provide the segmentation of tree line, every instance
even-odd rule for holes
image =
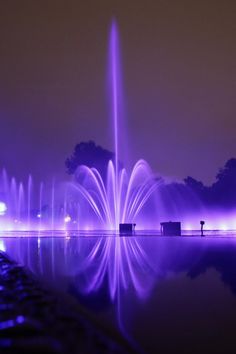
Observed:
[[[211,186],[207,186],[202,182],[190,176],[186,177],[181,183],[173,183],[168,185],[168,190],[174,187],[179,189],[184,197],[185,190],[192,191],[203,204],[210,207],[220,207],[230,209],[236,208],[236,158],[232,158],[227,161],[223,167],[219,169],[214,182]],[[67,173],[71,175],[75,173],[79,165],[86,165],[89,167],[96,167],[104,179],[106,179],[106,174],[108,161],[110,160],[115,161],[115,154],[105,149],[100,146],[96,145],[94,141],[89,141],[87,142],[82,142],[76,145],[71,156],[66,159],[65,164]]]

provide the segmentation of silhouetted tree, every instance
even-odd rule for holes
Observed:
[[[184,181],[187,186],[203,201],[206,206],[211,206],[223,208],[236,208],[236,159],[231,157],[226,163],[224,167],[220,169],[216,177],[216,181],[209,187],[205,186],[202,182],[198,181],[191,177],[187,177]]]
[[[101,146],[96,145],[94,141],[90,141],[88,142],[82,142],[76,145],[72,154],[71,157],[67,158],[65,162],[67,173],[71,175],[75,173],[77,168],[81,165],[85,165],[89,167],[95,167],[101,174],[104,178],[106,177],[107,165],[110,160],[114,161],[115,157],[114,153],[102,148]]]
[[[236,174],[236,159],[234,158],[230,158],[226,163],[224,167],[219,170],[219,172],[216,177],[217,181],[225,183],[226,181],[231,183],[234,182],[235,182]]]
[[[230,207],[236,207],[236,159],[234,158],[230,158],[226,163],[224,167],[225,168],[220,169],[216,177],[216,182],[212,185],[211,189],[211,193],[212,197],[214,203],[218,204],[219,206]]]
[[[184,179],[184,181],[186,185],[187,186],[196,192],[196,193],[201,194],[203,191],[205,187],[204,186],[202,182],[201,181],[197,181],[197,180],[189,176],[188,177]]]
[[[197,180],[189,176],[188,177],[184,179],[184,182],[187,187],[191,190],[192,190],[195,195],[203,202],[206,202],[208,195],[207,187],[200,181]]]

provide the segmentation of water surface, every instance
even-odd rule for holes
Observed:
[[[199,237],[196,231],[192,236],[186,235],[182,237],[164,237],[149,233],[139,232],[137,236],[115,237],[108,232],[104,238],[102,232],[90,233],[56,233],[57,237],[52,237],[50,232],[30,237],[26,234],[9,235],[0,238],[0,247],[16,260],[27,267],[39,277],[59,291],[68,294],[102,325],[122,335],[137,349],[146,353],[181,352],[230,352],[230,346],[234,341],[234,333],[236,325],[236,238],[233,232],[229,233],[208,232],[206,237]]]

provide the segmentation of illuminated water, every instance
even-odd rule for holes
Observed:
[[[9,230],[25,230],[66,228],[67,224],[73,222],[73,229],[91,229],[102,228],[108,230],[118,230],[120,222],[140,222],[140,213],[147,202],[160,183],[156,181],[146,161],[140,159],[129,174],[125,168],[121,168],[120,157],[120,147],[123,143],[121,138],[120,125],[122,108],[121,93],[122,89],[120,82],[121,74],[119,68],[119,57],[118,34],[116,23],[113,21],[111,28],[109,46],[110,92],[110,98],[112,110],[113,134],[115,160],[108,163],[106,177],[101,175],[100,171],[86,166],[79,166],[75,176],[75,182],[65,187],[60,198],[56,201],[56,196],[60,195],[60,189],[53,180],[50,190],[47,194],[47,208],[44,207],[45,199],[45,187],[42,183],[34,191],[32,177],[29,176],[26,187],[21,183],[17,183],[15,178],[9,179],[4,169],[0,181],[0,201],[2,193],[4,200],[0,205],[0,214],[6,215],[2,229]]]
[[[38,277],[58,292],[71,298],[93,318],[101,324],[128,341],[137,351],[148,353],[201,353],[230,352],[230,346],[235,344],[236,310],[236,231],[205,231],[205,237],[200,237],[200,231],[194,229],[202,218],[207,219],[206,228],[236,228],[235,213],[226,216],[219,212],[214,215],[212,222],[208,213],[200,208],[196,218],[188,218],[184,225],[186,229],[181,237],[164,237],[159,234],[160,212],[164,204],[169,213],[160,214],[172,219],[180,218],[180,205],[186,207],[187,201],[178,193],[176,198],[169,197],[164,201],[158,199],[156,193],[160,184],[144,160],[139,160],[129,172],[120,166],[121,133],[119,129],[121,109],[121,95],[117,28],[113,22],[110,39],[110,55],[111,95],[115,160],[108,163],[106,178],[95,169],[81,166],[76,173],[76,182],[62,186],[54,181],[50,182],[50,187],[42,183],[35,186],[31,175],[25,183],[17,182],[15,178],[10,178],[4,170],[0,176],[0,249],[7,252],[13,259],[29,268]],[[137,222],[139,229],[132,237],[115,237],[119,222]],[[140,230],[153,227],[157,230],[147,231]]]
[[[0,245],[10,256],[26,266],[46,283],[60,292],[68,294],[84,309],[101,324],[117,333],[130,342],[134,347],[147,353],[186,352],[186,348],[191,348],[191,353],[203,352],[213,353],[216,347],[221,352],[229,352],[229,345],[234,342],[236,319],[236,234],[214,232],[206,236],[160,237],[143,233],[136,237],[114,237],[110,234],[105,237],[83,233],[79,238],[75,233],[64,235],[58,232],[57,237],[51,237],[48,233],[33,237],[1,237]]]
[[[112,112],[111,114],[113,123],[113,140],[114,144],[115,160],[108,163],[106,179],[94,168],[90,168],[86,166],[80,166],[76,174],[76,182],[74,187],[88,204],[91,207],[86,213],[85,209],[85,205],[82,204],[82,229],[84,224],[91,225],[92,216],[89,210],[93,211],[97,218],[94,225],[98,227],[99,223],[107,230],[119,230],[119,223],[127,223],[142,222],[142,216],[140,220],[139,215],[143,208],[159,185],[161,181],[157,181],[146,161],[142,160],[137,161],[130,174],[125,168],[120,168],[120,146],[125,143],[122,140],[122,131],[120,131],[120,121],[122,118],[122,98],[121,76],[119,60],[119,41],[116,23],[113,21],[111,28],[109,46],[110,91]]]
[[[16,231],[20,232],[54,230],[117,230],[120,223],[128,222],[137,224],[136,228],[148,230],[152,229],[159,230],[160,222],[169,220],[182,222],[182,228],[186,230],[193,230],[199,227],[199,220],[206,220],[206,228],[223,230],[236,229],[236,211],[226,212],[221,210],[215,211],[210,211],[205,208],[192,191],[180,185],[173,184],[165,192],[161,191],[163,181],[152,172],[147,162],[142,159],[136,162],[131,170],[123,168],[120,161],[128,152],[128,148],[122,152],[129,141],[125,141],[125,129],[122,125],[123,115],[122,92],[119,47],[119,38],[116,23],[112,22],[109,41],[109,64],[111,119],[113,128],[112,133],[114,146],[115,160],[108,163],[106,176],[96,169],[85,166],[80,166],[75,174],[75,178],[71,184],[53,180],[46,183],[36,183],[30,174],[25,182],[20,182],[14,177],[9,177],[4,169],[0,174],[0,231]]]

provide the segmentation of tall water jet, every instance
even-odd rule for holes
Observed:
[[[53,179],[52,183],[51,194],[51,228],[53,231],[54,227],[54,217],[55,201],[55,182]]]
[[[119,90],[118,81],[120,73],[118,71],[119,66],[118,63],[119,59],[118,40],[118,34],[117,25],[114,19],[111,26],[110,41],[109,45],[110,57],[110,68],[111,72],[110,74],[111,78],[112,106],[113,131],[114,137],[115,164],[115,187],[114,185],[115,203],[114,205],[115,209],[115,225],[117,230],[119,222],[120,217],[119,212],[119,193],[118,195],[119,187],[118,175],[119,173],[119,127],[118,123],[119,111],[119,101],[118,94]]]
[[[28,191],[27,198],[27,217],[28,229],[30,229],[31,217],[31,207],[32,199],[31,201],[32,195],[32,179],[31,175],[29,175],[28,182],[28,186],[27,193]]]
[[[115,162],[109,161],[107,168],[107,178],[105,180],[97,169],[84,166],[79,166],[76,173],[76,182],[73,187],[80,193],[90,206],[94,213],[106,229],[118,230],[119,223],[134,222],[136,218],[160,182],[156,180],[145,160],[138,160],[129,176],[125,168],[120,168],[119,160],[120,156],[119,131],[119,126],[121,118],[121,95],[119,55],[119,42],[117,26],[115,21],[113,21],[111,27],[109,43],[109,55],[110,83],[113,129],[113,133],[115,157]]]
[[[112,102],[112,112],[113,116],[114,134],[114,140],[115,160],[115,168],[116,174],[117,176],[118,166],[119,152],[118,148],[119,142],[118,119],[118,39],[117,26],[115,21],[113,20],[111,29],[110,40],[110,50],[111,72],[111,80]]]
[[[22,216],[22,212],[24,205],[24,197],[25,199],[24,192],[24,188],[22,183],[20,183],[19,187],[18,198],[18,202],[17,219],[18,221],[21,220]]]

